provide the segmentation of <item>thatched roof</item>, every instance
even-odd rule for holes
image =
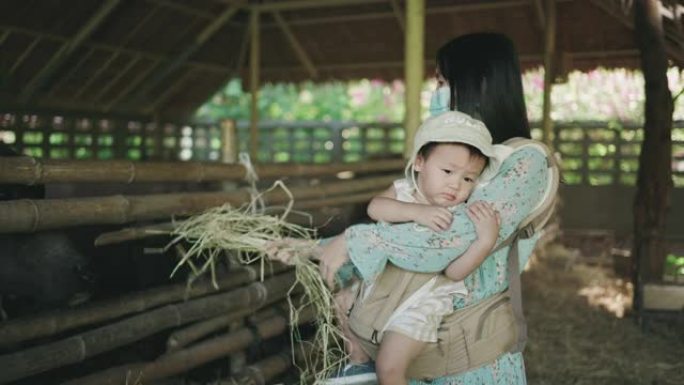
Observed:
[[[344,79],[368,77],[390,79],[403,77],[403,0],[270,0],[260,1],[234,0],[3,0],[0,5],[0,107],[64,111],[75,110],[93,113],[186,117],[214,93],[233,75],[246,76],[249,44],[250,6],[260,6],[261,82]],[[544,47],[543,18],[536,6],[544,1],[501,0],[475,1],[426,0],[426,70],[432,73],[434,52],[444,42],[458,35],[476,31],[501,31],[512,37],[517,44],[524,67],[541,65]],[[557,0],[557,50],[562,72],[571,69],[585,70],[598,66],[638,67],[638,53],[634,45],[632,16],[626,15],[615,0]],[[684,63],[681,28],[677,29],[674,21],[666,18],[669,53],[675,64]]]

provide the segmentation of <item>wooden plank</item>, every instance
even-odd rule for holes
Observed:
[[[659,310],[684,311],[684,285],[645,284],[643,288],[643,306],[644,310]]]

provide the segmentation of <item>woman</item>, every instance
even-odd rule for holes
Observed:
[[[496,144],[515,137],[530,138],[518,61],[512,42],[502,34],[480,33],[456,38],[440,48],[437,54],[437,67],[438,89],[431,105],[431,113],[435,114],[445,110],[457,110],[482,120],[490,131]],[[500,173],[487,185],[476,191],[471,197],[472,201],[485,201],[497,206],[501,217],[501,229],[498,240],[505,239],[541,200],[546,184],[546,159],[543,154],[524,149],[508,157],[502,165]],[[457,384],[488,384],[505,385],[526,383],[522,353],[504,353],[491,363],[464,373],[437,378],[424,384],[438,385]],[[508,247],[489,255],[480,266],[464,280],[469,294],[454,301],[454,306],[458,309],[481,302],[507,289],[506,262]],[[454,211],[451,229],[452,245],[467,245],[475,236],[475,231],[465,212],[466,208],[461,208]],[[395,265],[405,270],[424,272],[442,271],[448,264],[449,260],[416,261],[404,256],[389,260]],[[394,244],[406,244],[407,240],[397,236],[397,226],[411,226],[404,223],[391,228],[377,226],[374,236]],[[521,267],[526,262],[537,239],[521,240],[519,244]],[[379,368],[376,370],[392,370],[392,368]],[[411,384],[423,384],[420,380]],[[459,255],[460,251],[454,251],[454,255]]]

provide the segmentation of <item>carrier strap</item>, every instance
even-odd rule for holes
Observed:
[[[507,270],[508,270],[510,299],[513,312],[516,320],[516,324],[518,329],[516,345],[512,349],[513,352],[523,352],[527,339],[527,327],[523,312],[522,303],[521,283],[519,261],[518,234],[515,234],[508,253]]]

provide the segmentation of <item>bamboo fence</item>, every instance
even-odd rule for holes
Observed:
[[[247,366],[240,374],[234,376],[230,379],[226,381],[220,381],[217,385],[266,385],[271,380],[277,376],[284,373],[293,366],[293,359],[289,350],[284,352],[271,356],[252,365]]]
[[[85,385],[118,384],[123,385],[139,383],[144,384],[188,371],[205,363],[244,349],[255,341],[271,338],[281,334],[287,330],[289,320],[284,316],[278,315],[254,324],[252,328],[245,327],[215,338],[197,344],[179,351],[161,356],[155,361],[143,363],[134,363],[108,369],[85,377],[65,382],[62,385]],[[298,320],[300,324],[310,322],[313,318],[313,312],[303,312]]]
[[[88,358],[131,343],[166,329],[202,319],[248,308],[258,308],[274,297],[283,298],[295,281],[294,271],[273,277],[263,282],[255,282],[247,286],[224,293],[208,296],[178,304],[167,305],[90,331],[55,342],[0,356],[0,384],[6,383],[57,368],[83,361]],[[192,355],[183,359],[191,360]]]
[[[0,323],[0,348],[5,348],[26,341],[42,337],[55,335],[78,327],[82,327],[103,322],[130,314],[142,312],[155,307],[202,296],[212,294],[256,281],[260,274],[253,266],[236,266],[234,271],[218,276],[216,282],[218,288],[214,287],[209,278],[197,281],[190,287],[185,284],[169,285],[122,296],[112,300],[95,303],[74,309],[38,315],[30,317],[11,320]],[[291,267],[275,263],[266,271],[270,275],[279,273]]]
[[[126,228],[121,230],[104,233],[98,236],[95,240],[95,246],[101,246],[146,238],[170,233],[174,229],[176,225],[181,225],[181,220],[175,223],[169,222],[143,226]],[[321,199],[309,200],[295,202],[294,208],[300,210],[319,209],[317,208],[340,206],[350,204],[367,202],[384,190],[375,190],[373,191]],[[321,223],[311,222],[298,216],[291,216],[287,218],[289,222],[305,225],[311,225],[315,226]]]
[[[124,183],[149,182],[197,182],[241,180],[247,175],[244,165],[207,162],[138,162],[117,160],[109,161],[87,161],[42,159],[27,157],[0,157],[0,183],[26,184],[104,182]],[[267,179],[301,176],[308,177],[332,175],[341,172],[363,173],[397,171],[403,168],[405,162],[401,159],[383,159],[370,162],[327,164],[279,164],[255,165],[255,171],[260,178]]]
[[[167,352],[170,353],[177,351],[206,336],[219,330],[226,329],[236,321],[244,318],[252,312],[251,308],[240,311],[216,317],[191,325],[186,328],[175,331],[169,337],[167,341]]]
[[[190,215],[227,203],[238,206],[252,199],[247,190],[229,192],[170,194],[161,194],[142,196],[117,196],[71,199],[21,200],[0,202],[0,233],[25,232],[82,225],[103,224],[120,224],[140,220],[150,220],[168,217],[174,215]],[[314,199],[323,199],[377,190],[390,185],[397,176],[383,176],[333,182],[312,186],[294,187],[290,190],[296,202]],[[292,198],[280,188],[264,194],[263,198],[268,205],[284,204]]]

